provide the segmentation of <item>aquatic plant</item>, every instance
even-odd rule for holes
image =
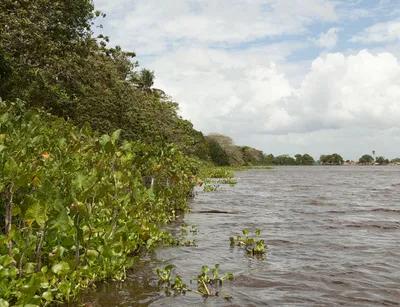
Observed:
[[[170,233],[159,228],[174,219],[177,212],[187,209],[187,200],[198,179],[195,175],[197,163],[186,157],[173,145],[154,146],[120,140],[120,131],[102,135],[92,131],[87,123],[80,129],[63,120],[43,112],[26,109],[23,102],[17,101],[12,103],[0,103],[0,204],[0,300],[8,302],[12,306],[40,306],[73,301],[82,290],[101,280],[122,280],[126,278],[126,271],[134,262],[134,256],[158,245],[176,243]]]
[[[221,179],[223,180],[218,180],[218,183],[221,184],[229,184],[231,186],[235,186],[237,184],[237,180],[235,179]]]
[[[203,266],[201,270],[201,274],[199,274],[195,280],[197,281],[198,285],[197,291],[191,291],[198,293],[204,297],[213,296],[219,296],[219,288],[225,280],[233,280],[234,278],[233,274],[227,273],[220,277],[219,272],[220,265],[216,264],[212,272],[211,276],[207,274],[210,270],[208,266]],[[231,298],[229,297],[223,297],[226,298]]]
[[[256,256],[264,255],[267,249],[269,247],[263,243],[265,243],[265,241],[257,238],[261,235],[260,229],[255,232],[255,238],[249,237],[248,234],[249,234],[248,229],[245,229],[241,232],[243,232],[244,237],[238,235],[236,241],[234,237],[230,237],[229,240],[230,240],[230,244],[232,247],[237,246],[244,246],[247,253]]]
[[[219,296],[219,292],[220,288],[225,280],[233,280],[234,278],[233,274],[229,273],[224,274],[223,276],[219,276],[219,271],[220,265],[216,264],[210,275],[208,273],[210,270],[208,266],[203,266],[199,275],[195,279],[190,280],[190,284],[193,281],[197,281],[197,289],[193,289],[187,286],[183,281],[181,276],[175,274],[175,278],[173,282],[171,282],[173,278],[173,265],[167,265],[166,267],[157,269],[157,274],[159,277],[159,284],[162,290],[168,295],[170,295],[172,290],[174,291],[174,295],[183,294],[188,291],[198,294],[206,298],[210,296]],[[223,298],[228,299],[232,298],[229,296],[223,296]]]

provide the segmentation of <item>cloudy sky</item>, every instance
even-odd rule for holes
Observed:
[[[106,13],[101,32],[111,37],[111,44],[117,44],[130,51],[135,51],[141,67],[156,71],[156,88],[162,88],[180,104],[182,116],[192,121],[195,127],[205,133],[220,133],[231,136],[236,144],[253,146],[273,155],[284,154],[309,153],[318,158],[320,154],[338,152],[345,159],[357,159],[363,154],[372,152],[389,158],[400,157],[400,0],[161,0],[95,0],[96,8]]]

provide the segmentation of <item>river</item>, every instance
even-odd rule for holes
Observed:
[[[90,291],[83,300],[93,306],[297,306],[400,306],[400,168],[375,166],[315,166],[311,167],[278,167],[274,170],[253,170],[235,173],[239,182],[234,188],[224,184],[217,192],[200,192],[191,203],[192,210],[215,210],[236,211],[240,214],[210,214],[190,213],[181,218],[189,225],[188,230],[194,225],[201,231],[195,236],[197,247],[174,247],[159,249],[142,259],[124,283],[112,283],[99,285],[95,291]],[[214,267],[218,262],[221,266],[220,273],[229,272],[235,275],[235,281],[226,281],[221,288],[221,295],[229,295],[233,297],[229,302],[219,297],[204,298],[193,293],[187,293],[183,296],[169,297],[158,291],[156,269],[171,263],[189,286],[190,279],[199,274],[203,265]],[[230,248],[229,237],[240,235],[245,227],[253,234],[258,228],[269,248],[265,258],[260,260],[247,255],[242,248]],[[178,222],[171,230],[179,234],[180,227]]]

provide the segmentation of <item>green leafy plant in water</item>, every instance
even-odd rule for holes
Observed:
[[[219,184],[208,179],[207,180],[206,179],[204,183],[203,190],[205,192],[212,192],[217,191],[220,185]]]
[[[252,255],[255,256],[263,256],[266,252],[268,248],[268,246],[266,245],[264,240],[260,239],[258,239],[261,234],[260,230],[256,230],[255,234],[256,238],[252,238],[247,235],[249,234],[248,229],[245,229],[241,232],[243,232],[244,237],[240,236],[238,236],[236,240],[232,237],[229,238],[231,247],[238,246],[244,246],[247,253]]]
[[[190,233],[193,235],[197,235],[200,231],[201,230],[197,229],[195,225],[192,225],[191,230],[190,228]]]
[[[211,275],[208,275],[209,270],[210,270],[208,266],[202,266],[202,273],[197,276],[196,280],[198,284],[197,291],[192,291],[205,297],[212,296],[219,296],[219,288],[225,280],[233,280],[234,278],[233,274],[227,273],[220,277],[219,272],[220,265],[216,264],[214,269],[212,270]],[[232,297],[225,296],[222,298],[229,299]]]
[[[200,274],[194,279],[190,281],[192,283],[193,280],[197,282],[197,289],[192,289],[186,285],[183,281],[181,276],[178,275],[177,274],[172,284],[172,272],[173,266],[171,265],[166,266],[164,269],[157,269],[157,273],[160,279],[159,282],[163,287],[163,289],[167,295],[170,295],[172,289],[174,291],[174,295],[183,294],[188,291],[198,294],[204,297],[215,296],[219,296],[219,290],[225,280],[233,280],[234,278],[233,274],[227,272],[224,276],[219,276],[219,271],[220,265],[216,264],[210,275],[208,273],[210,270],[208,266],[203,266]],[[230,299],[230,296],[223,296],[224,299]]]
[[[197,246],[196,243],[195,239],[188,239],[187,236],[188,233],[187,229],[188,225],[185,223],[182,224],[181,232],[181,236],[177,238],[170,237],[168,244],[174,246],[193,246],[193,247]],[[191,229],[189,231],[191,235],[195,235],[200,231],[193,225]]]
[[[235,186],[237,184],[237,180],[235,179],[222,179],[217,181],[219,182],[217,183],[224,184],[229,184],[231,186]]]
[[[166,267],[162,269],[158,268],[156,272],[159,277],[161,282],[170,282],[171,280],[173,266],[171,265],[167,265]]]

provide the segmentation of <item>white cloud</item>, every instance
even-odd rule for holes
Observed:
[[[338,33],[342,30],[338,28],[331,28],[325,33],[321,33],[318,38],[319,39],[313,39],[312,41],[318,46],[323,47],[328,49],[332,49],[336,46],[338,39]]]
[[[365,50],[353,55],[346,56],[340,53],[331,53],[318,57],[312,64],[311,69],[304,78],[299,88],[295,88],[289,81],[288,77],[282,71],[285,67],[277,55],[269,56],[260,50],[251,50],[235,53],[205,49],[192,49],[170,54],[153,63],[152,67],[158,71],[158,86],[170,89],[169,93],[180,102],[184,116],[191,119],[197,128],[205,132],[220,132],[230,135],[237,140],[244,135],[259,134],[271,134],[306,133],[324,130],[357,129],[387,129],[400,126],[400,64],[397,58],[389,53],[372,54]],[[247,58],[252,58],[254,62],[250,65]],[[274,59],[279,64],[273,65]]]
[[[390,21],[376,24],[366,29],[362,32],[352,37],[350,41],[357,43],[378,43],[389,42],[400,41],[400,21]]]
[[[310,0],[306,2],[298,0],[234,0],[200,1],[189,0],[167,1],[149,0],[145,1],[133,0],[120,0],[113,2],[102,0],[95,0],[96,6],[108,13],[107,20],[108,28],[103,30],[108,34],[112,32],[111,38],[127,49],[133,50],[139,54],[157,54],[178,46],[196,44],[226,46],[247,43],[260,39],[288,34],[294,35],[307,32],[307,26],[316,21],[335,21],[337,18],[334,4],[326,0]]]

